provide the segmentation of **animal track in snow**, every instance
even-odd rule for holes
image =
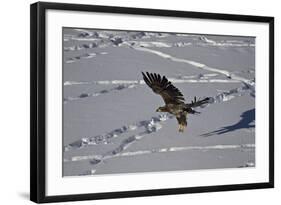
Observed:
[[[120,91],[126,89],[130,89],[135,87],[135,84],[121,84],[117,86],[109,89],[105,89],[98,92],[90,93],[82,93],[78,96],[72,97],[65,97],[64,100],[64,104],[68,103],[68,102],[82,99],[91,97],[95,97],[99,96],[103,94],[106,94],[113,91]]]
[[[88,59],[96,57],[98,55],[104,55],[108,53],[106,52],[102,52],[98,53],[88,53],[74,57],[73,57],[66,59],[65,63],[73,63],[83,59]]]
[[[89,97],[95,97],[115,91],[119,91],[127,89],[135,88],[139,85],[143,85],[146,83],[142,80],[115,80],[109,81],[105,80],[103,81],[94,81],[90,82],[82,81],[81,82],[75,81],[68,81],[64,82],[64,86],[68,86],[91,85],[119,85],[117,86],[109,89],[105,89],[101,91],[93,93],[82,93],[78,96],[71,97],[65,97],[64,102],[65,103],[76,100],[78,100]],[[216,76],[216,74],[198,74],[200,75],[186,76],[178,76],[175,78],[168,78],[171,82],[175,84],[186,83],[240,83],[242,82],[238,80],[228,79],[209,79],[212,77]],[[220,94],[221,97],[226,96],[230,96],[230,94],[241,93],[241,92],[246,90],[250,90],[253,97],[254,93],[254,86],[251,86],[247,84],[244,84],[244,86],[235,90],[229,91],[230,93],[224,92]],[[218,97],[220,96],[216,96],[216,100]]]
[[[79,140],[69,144],[69,145],[65,146],[64,151],[67,151],[75,149],[80,149],[87,146],[103,144],[107,144],[114,138],[120,137],[124,134],[141,128],[145,128],[145,130],[144,134],[148,134],[154,132],[155,132],[162,128],[162,125],[159,123],[173,118],[174,117],[168,114],[160,114],[162,115],[155,116],[148,120],[143,120],[127,125],[125,125],[119,128],[117,128],[109,132],[99,135],[91,137],[84,137]],[[135,139],[140,139],[140,137],[135,136]],[[129,141],[124,141],[125,144],[129,142],[130,140],[128,139]]]
[[[247,150],[247,151],[256,149],[255,148],[255,144],[236,144],[232,145],[222,145],[192,146],[172,147],[153,149],[124,152],[121,153],[121,149],[123,151],[121,148],[119,152],[114,152],[114,154],[102,155],[95,155],[79,156],[75,156],[69,159],[65,159],[65,162],[76,161],[91,160],[92,165],[93,164],[97,164],[103,160],[118,157],[128,157],[142,155],[160,153],[175,152],[188,151],[193,150],[202,151],[219,150],[234,149]],[[253,162],[249,165],[252,166]]]
[[[185,59],[179,58],[172,56],[169,54],[155,50],[147,48],[139,47],[132,47],[133,49],[141,51],[155,54],[161,57],[172,61],[184,63],[188,64],[200,69],[210,71],[216,73],[222,74],[226,76],[227,78],[239,81],[245,83],[250,86],[254,86],[256,84],[251,80],[247,79],[230,72],[229,71],[217,68],[210,67],[206,65],[199,62],[194,61]]]

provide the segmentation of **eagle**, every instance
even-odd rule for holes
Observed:
[[[186,103],[184,102],[185,100],[183,95],[178,88],[175,87],[165,76],[161,77],[160,74],[146,72],[146,75],[143,71],[142,73],[144,82],[152,89],[154,93],[159,94],[163,99],[165,103],[165,106],[164,106],[157,108],[156,112],[167,112],[175,116],[178,122],[179,126],[178,132],[184,132],[184,130],[187,125],[187,115],[188,113],[192,114],[199,113],[192,109],[193,108],[200,106],[209,102],[210,98],[208,97],[207,97],[201,100],[194,97],[194,99],[190,102],[192,103]]]

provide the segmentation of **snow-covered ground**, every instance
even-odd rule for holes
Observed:
[[[218,36],[185,34],[117,31],[63,28],[64,46],[63,88],[64,94],[63,108],[64,112],[63,121],[63,137],[64,151],[63,172],[64,176],[73,176],[161,171],[191,170],[198,169],[233,168],[255,167],[255,38],[251,37]],[[159,95],[155,95],[142,79],[141,71],[155,72],[165,76],[177,87],[181,90],[187,102],[191,101],[194,96],[201,97],[211,97],[210,104],[196,110],[202,114],[188,116],[188,126],[184,133],[179,133],[176,119],[168,114],[155,112],[158,107],[165,104]]]

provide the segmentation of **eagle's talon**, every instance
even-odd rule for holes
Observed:
[[[179,128],[178,132],[179,131],[180,132],[184,132],[184,130],[186,126],[185,125],[181,125],[180,123]]]

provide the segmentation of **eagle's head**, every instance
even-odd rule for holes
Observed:
[[[156,109],[156,112],[167,112],[167,111],[166,107],[160,107]]]

